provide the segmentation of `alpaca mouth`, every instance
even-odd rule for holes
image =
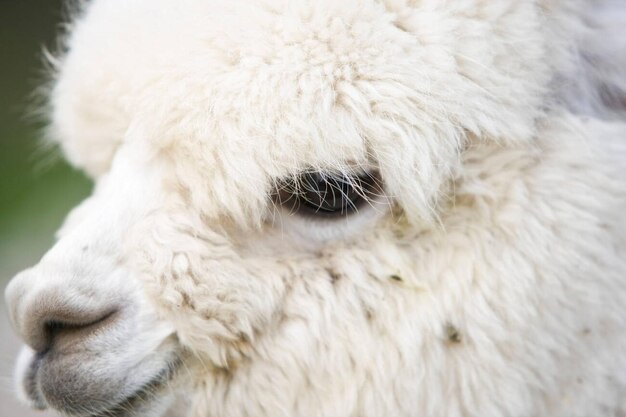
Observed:
[[[51,405],[42,390],[38,375],[44,361],[44,355],[38,353],[32,360],[26,372],[23,382],[27,396],[34,408],[44,410],[50,407],[73,416],[96,417],[115,417],[138,416],[149,413],[158,402],[158,398],[164,389],[174,380],[178,370],[182,364],[182,359],[178,356],[166,362],[165,366],[152,377],[129,394],[119,399],[104,396],[100,399],[91,398],[78,405],[72,400],[65,400],[59,405],[58,401]]]
[[[179,359],[177,359],[162,370],[154,377],[143,385],[138,389],[123,399],[111,408],[107,410],[91,414],[87,417],[115,417],[136,416],[141,413],[142,409],[150,405],[154,399],[162,390],[166,388],[175,375],[177,370],[183,362]]]

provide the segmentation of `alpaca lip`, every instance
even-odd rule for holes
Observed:
[[[148,407],[151,401],[175,376],[178,369],[182,364],[182,360],[176,356],[150,379],[133,392],[112,404],[109,408],[85,414],[86,417],[120,417],[134,415],[138,415],[138,411],[142,408]],[[31,406],[36,409],[43,410],[50,408],[40,387],[38,375],[46,356],[45,352],[36,354],[32,359],[25,372],[23,383],[23,387]],[[85,410],[90,409],[89,404],[85,404]],[[72,410],[58,410],[61,411],[69,412]]]
[[[38,352],[31,362],[26,372],[23,384],[26,395],[31,402],[31,406],[36,409],[41,410],[47,409],[47,406],[42,394],[38,387],[36,376],[40,366],[44,354]]]
[[[128,396],[123,399],[111,408],[94,414],[90,414],[89,417],[116,417],[133,416],[137,415],[137,410],[148,402],[163,388],[172,380],[177,370],[182,363],[181,359],[177,359],[163,369],[154,377]]]

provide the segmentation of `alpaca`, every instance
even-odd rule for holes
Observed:
[[[63,42],[65,52],[52,59],[54,74],[49,91],[50,138],[59,143],[68,160],[94,178],[94,193],[69,214],[54,245],[36,265],[15,277],[5,291],[10,316],[25,345],[15,365],[18,394],[30,405],[72,416],[211,417],[573,417],[626,416],[626,8],[621,0],[314,0],[93,0],[79,4]]]

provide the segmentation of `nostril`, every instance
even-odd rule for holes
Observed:
[[[97,317],[86,317],[82,320],[78,317],[72,320],[64,319],[49,319],[43,322],[43,328],[41,331],[45,338],[45,342],[44,351],[55,349],[64,351],[111,326],[118,316],[118,310],[114,309],[103,313]]]
[[[69,298],[52,291],[45,291],[27,298],[21,306],[16,321],[16,326],[25,342],[36,352],[42,353],[52,349],[67,352],[84,347],[84,341],[112,325],[116,318],[120,309],[108,303],[104,303],[91,297],[82,299],[75,297]]]
[[[39,353],[58,348],[67,351],[85,348],[85,340],[94,338],[105,329],[112,326],[118,321],[122,311],[128,311],[128,300],[81,276],[79,281],[68,283],[62,280],[69,275],[45,268],[40,265],[36,269],[25,271],[14,278],[5,291],[10,318],[15,328],[26,344]]]

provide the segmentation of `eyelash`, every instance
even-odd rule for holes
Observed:
[[[306,171],[296,177],[280,181],[272,197],[275,203],[287,209],[293,214],[321,218],[341,218],[357,212],[359,208],[368,203],[375,197],[381,194],[382,187],[378,172],[366,172],[359,174],[337,174],[314,171]]]

